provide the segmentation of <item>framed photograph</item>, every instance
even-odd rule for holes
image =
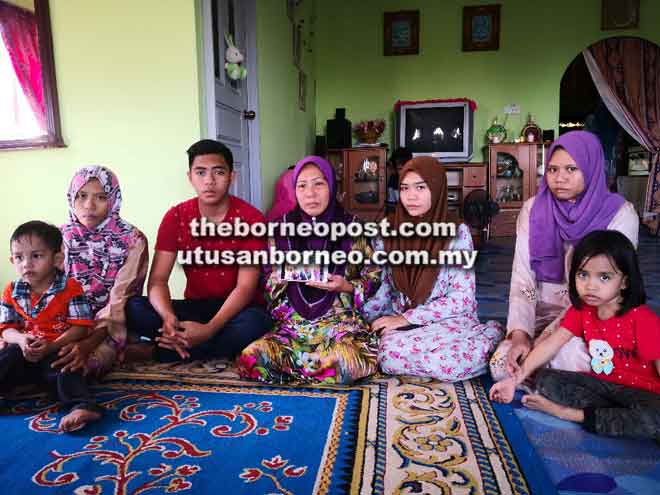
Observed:
[[[384,12],[384,56],[403,55],[417,55],[419,52],[419,11]]]
[[[463,51],[487,51],[499,49],[500,22],[500,13],[501,5],[495,4],[493,5],[469,6],[463,7]]]
[[[601,30],[635,29],[639,27],[640,7],[640,0],[602,0],[601,17]]]
[[[650,152],[639,146],[629,147],[627,154],[628,154],[628,175],[632,176],[635,175],[649,175]]]
[[[296,23],[292,23],[292,34],[293,46],[292,44],[293,62],[294,66],[299,69],[302,69],[302,24]]]
[[[286,10],[287,16],[290,22],[294,23],[295,2],[295,0],[286,0]]]
[[[281,279],[290,282],[305,282],[309,281],[326,282],[328,281],[328,271],[327,266],[313,265],[305,265],[295,266],[287,264],[283,266],[282,265],[280,275]]]
[[[299,80],[298,97],[299,109],[306,112],[306,75],[303,71],[299,71]]]

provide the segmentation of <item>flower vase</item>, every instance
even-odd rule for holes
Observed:
[[[366,131],[360,135],[360,138],[361,142],[368,144],[376,144],[380,135],[376,130],[368,130]]]

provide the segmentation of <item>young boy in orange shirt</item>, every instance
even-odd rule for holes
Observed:
[[[58,356],[58,352],[64,345],[85,338],[94,324],[90,306],[79,283],[65,275],[58,267],[62,266],[63,258],[61,233],[55,226],[39,221],[32,221],[21,225],[13,233],[10,240],[11,258],[19,278],[5,286],[0,303],[0,331],[6,345],[0,352],[0,394],[4,394],[17,385],[29,383],[45,383],[63,405],[70,408],[70,412],[63,417],[59,426],[62,431],[72,431],[83,427],[88,422],[98,420],[101,416],[101,409],[91,398],[84,378],[80,372],[72,372],[64,368],[58,369],[51,366]]]

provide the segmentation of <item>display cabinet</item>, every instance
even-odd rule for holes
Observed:
[[[492,199],[498,204],[500,211],[491,221],[490,232],[491,237],[515,236],[516,220],[519,212],[524,202],[535,194],[543,174],[543,145],[526,143],[511,144],[496,144],[488,146],[489,168],[489,192]]]
[[[337,180],[337,198],[345,209],[366,221],[376,221],[382,219],[385,214],[386,184],[386,147],[357,147],[341,149],[328,150],[327,157],[334,169]],[[487,189],[487,166],[483,163],[448,163],[439,165],[447,172],[448,194],[448,221],[462,222],[463,199],[473,190]]]
[[[337,181],[337,198],[345,209],[365,221],[376,221],[382,219],[385,213],[386,185],[386,164],[387,148],[383,146],[376,147],[359,147],[328,150],[327,157],[334,169]]]
[[[463,214],[465,198],[473,191],[487,189],[487,167],[485,163],[474,163],[443,163],[442,166],[446,171],[448,191],[448,207],[447,220],[450,222],[461,223],[464,221]],[[485,233],[480,229],[471,227],[471,232],[475,247],[479,248],[482,242]]]

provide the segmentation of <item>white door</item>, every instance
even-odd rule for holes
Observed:
[[[255,0],[203,0],[205,93],[207,114],[207,132],[209,137],[219,140],[231,149],[234,159],[234,166],[237,176],[230,192],[261,209],[261,177],[259,159],[259,146],[257,106],[256,21],[256,9]],[[228,46],[226,38],[229,34],[234,42],[244,56],[243,66],[248,69],[247,79],[233,80],[228,77],[224,67],[225,61],[225,52]]]

